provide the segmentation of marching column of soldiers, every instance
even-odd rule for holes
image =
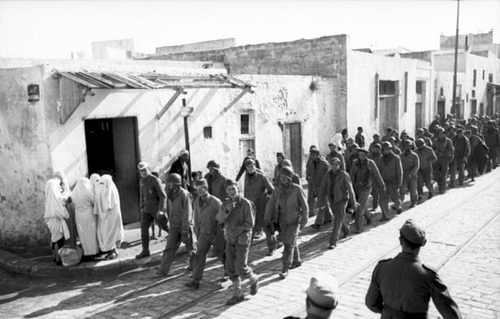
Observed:
[[[499,114],[492,117],[473,117],[466,121],[457,119],[451,113],[444,121],[438,115],[428,128],[419,128],[413,137],[404,130],[400,134],[396,129],[387,128],[384,137],[374,133],[372,143],[366,149],[363,128],[359,127],[355,139],[348,136],[346,128],[334,137],[329,145],[330,151],[324,158],[316,145],[311,145],[306,166],[307,196],[289,160],[279,151],[276,155],[277,163],[272,180],[265,176],[252,148],[248,151],[235,180],[225,177],[218,162],[211,159],[206,166],[209,171],[203,178],[194,180],[190,186],[187,171],[188,151],[183,151],[168,175],[166,194],[159,186],[162,182],[150,173],[147,163],[139,163],[139,170],[144,171],[141,186],[141,207],[145,208],[142,213],[141,223],[143,251],[135,258],[139,259],[149,256],[147,232],[154,218],[169,217],[169,232],[158,275],[167,276],[179,245],[184,242],[190,256],[188,269],[193,271],[192,280],[185,285],[197,290],[200,285],[207,256],[211,250],[224,266],[224,277],[233,281],[234,295],[226,304],[233,305],[243,300],[241,280],[250,279],[250,294],[258,293],[259,279],[248,264],[248,256],[254,239],[265,236],[269,256],[283,246],[282,269],[278,276],[284,280],[291,270],[302,265],[297,239],[310,217],[316,217],[310,228],[316,231],[326,224],[332,223],[328,249],[335,249],[339,239],[351,235],[346,216],[353,215],[355,233],[363,233],[364,226],[372,223],[374,213],[380,205],[382,222],[391,219],[391,207],[397,215],[403,212],[402,203],[409,192],[410,209],[423,202],[423,185],[428,189],[427,201],[434,196],[434,182],[440,195],[450,188],[456,187],[457,174],[460,187],[468,177],[473,182],[476,177],[498,167],[500,149]],[[420,228],[411,224],[402,241],[410,250],[424,243]],[[243,195],[237,182],[245,174]],[[419,242],[412,242],[411,236],[418,238]],[[417,228],[418,235],[411,233]]]

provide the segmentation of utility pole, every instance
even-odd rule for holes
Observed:
[[[187,110],[186,99],[182,99],[182,102],[183,110],[186,110],[185,113],[182,114],[184,123],[184,128],[185,142],[186,150],[187,150],[189,154],[189,158],[187,163],[188,165],[188,176],[187,176],[189,183],[190,186],[188,190],[190,192],[193,186],[192,184],[191,171],[191,156],[190,147],[189,136],[188,119],[190,115],[190,114],[189,110]]]
[[[460,0],[457,0],[457,13],[456,32],[455,45],[454,62],[454,66],[453,85],[452,106],[453,109],[456,114],[457,112],[456,92],[457,86],[457,68],[458,52],[459,30],[459,18]]]

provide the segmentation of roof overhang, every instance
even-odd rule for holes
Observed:
[[[84,102],[87,95],[93,95],[92,90],[97,89],[109,90],[114,89],[129,89],[152,90],[167,89],[176,91],[171,98],[158,114],[156,118],[160,119],[180,95],[187,93],[186,90],[193,89],[240,89],[243,91],[236,97],[223,109],[222,113],[225,112],[247,93],[254,93],[252,84],[227,74],[215,74],[199,76],[174,76],[165,74],[151,73],[142,73],[138,74],[134,73],[100,72],[61,72],[57,71],[54,75],[60,79],[60,88],[62,105],[64,106],[60,111],[61,124],[64,124],[71,116],[82,102]]]

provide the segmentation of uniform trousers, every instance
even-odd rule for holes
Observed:
[[[394,202],[394,208],[397,210],[401,209],[401,201],[399,193],[399,188],[396,181],[392,180],[393,181],[388,181],[384,180],[386,188],[385,192],[380,190],[380,204],[382,212],[382,219],[389,219],[389,198]]]
[[[192,277],[194,282],[200,282],[202,278],[206,262],[206,258],[211,246],[214,242],[215,235],[205,234],[200,234],[198,238],[197,236],[196,253],[193,260],[193,272]],[[216,257],[224,264],[225,261],[218,256]]]
[[[403,182],[399,192],[400,194],[401,202],[404,202],[405,197],[405,193],[406,193],[408,189],[410,193],[410,198],[411,204],[417,204],[418,199],[417,188],[417,177],[415,176],[411,176],[408,172],[404,172],[403,175]]]
[[[429,191],[429,193],[433,193],[433,189],[432,178],[431,179],[432,173],[432,166],[429,166],[423,169],[419,169],[418,174],[417,185],[417,189],[418,195],[423,195],[423,185],[425,184]]]
[[[458,158],[454,158],[450,165],[450,185],[455,186],[456,175],[458,170],[458,180],[459,184],[463,184],[465,176],[465,164],[463,160],[463,158],[459,159]]]
[[[436,162],[436,168],[434,172],[436,181],[438,182],[440,193],[444,193],[446,189],[446,181],[448,172],[449,164],[450,163],[448,158],[443,156],[438,158]]]
[[[314,208],[316,201],[318,197],[318,187],[310,183],[308,185],[308,194],[307,198],[309,210],[309,217],[316,216]],[[325,222],[330,222],[332,219],[332,214],[328,206],[319,207],[317,217],[315,221],[315,224],[321,225]]]
[[[175,258],[175,255],[182,241],[182,232],[180,228],[175,227],[171,227],[167,239],[167,243],[162,255],[162,261],[159,267],[159,271],[164,273],[166,275],[168,274],[171,266]],[[194,240],[192,235],[189,235],[185,243],[186,249],[189,255],[189,268],[193,268],[193,261],[196,251]]]
[[[152,214],[146,212],[142,212],[141,217],[141,234],[142,250],[145,251],[149,251],[149,239],[150,241],[149,233],[149,229],[151,225],[155,220],[155,216]]]
[[[367,187],[363,189],[354,189],[358,205],[355,212],[355,226],[358,231],[363,231],[363,215],[368,222],[371,219],[372,215],[367,209],[368,200],[372,189],[372,187]]]
[[[489,155],[488,168],[487,168],[488,170],[495,169],[498,165],[498,159],[499,155],[500,147],[490,147]]]
[[[333,227],[329,242],[331,246],[332,245],[336,245],[341,229],[344,236],[349,236],[349,230],[348,226],[344,222],[345,213],[347,205],[347,200],[344,201],[341,201],[337,203],[332,204],[333,215],[334,215]]]
[[[371,191],[372,199],[372,209],[376,209],[379,205],[379,196],[380,198],[379,191],[379,186],[376,184],[375,183],[372,187],[372,193]]]
[[[292,263],[297,263],[301,262],[299,248],[298,250],[297,240],[299,232],[299,224],[292,224],[286,225],[284,221],[280,221],[280,225],[283,225],[281,229],[281,236],[284,245],[284,249],[282,257],[283,267],[289,269]]]
[[[250,246],[250,240],[247,244],[240,244],[237,242],[233,243],[227,242],[226,245],[226,269],[230,279],[234,282],[239,279],[245,279],[253,275],[252,269],[248,265],[248,257]]]

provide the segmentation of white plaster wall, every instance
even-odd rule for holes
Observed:
[[[379,73],[379,80],[384,80],[399,81],[399,132],[406,129],[411,135],[415,130],[415,107],[416,97],[415,88],[417,80],[425,80],[431,86],[431,80],[430,63],[423,61],[412,59],[406,59],[395,57],[386,57],[362,52],[352,51],[349,54],[347,66],[348,70],[348,74],[347,78],[348,84],[347,114],[349,135],[354,137],[357,132],[357,127],[361,125],[364,129],[365,140],[367,145],[374,139],[372,137],[375,132],[383,135],[383,132],[379,132],[379,119],[375,117],[375,99],[376,95],[375,74]],[[405,92],[405,72],[408,72],[408,85],[407,108],[406,113],[404,110]],[[431,103],[427,103],[426,115],[430,113]],[[428,97],[431,93],[428,86],[427,95]]]

